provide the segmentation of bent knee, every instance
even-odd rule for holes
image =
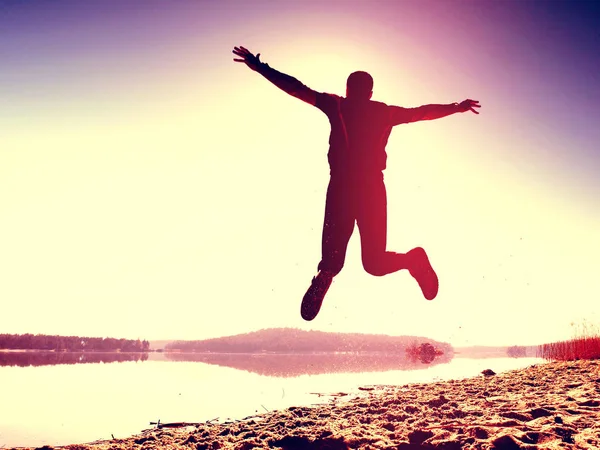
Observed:
[[[388,273],[383,266],[383,265],[379,260],[375,258],[371,258],[367,257],[362,260],[364,270],[371,275],[380,277],[385,275]]]

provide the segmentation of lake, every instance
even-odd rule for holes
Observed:
[[[331,396],[317,394],[347,393],[361,396],[360,386],[379,385],[395,385],[463,378],[477,375],[487,367],[500,372],[544,362],[536,358],[505,358],[473,359],[458,357],[443,357],[431,362],[411,361],[396,355],[371,354],[367,355],[322,354],[318,355],[200,355],[151,353],[147,354],[83,354],[42,352],[0,352],[0,447],[59,445],[91,442],[96,440],[128,437],[150,427],[149,422],[202,422],[214,419],[239,419],[266,411],[330,401]]]

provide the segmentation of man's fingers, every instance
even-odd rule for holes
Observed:
[[[460,108],[461,106],[462,111],[467,112],[465,111],[470,111],[476,114],[480,113],[473,108],[480,108],[481,106],[479,103],[479,101],[470,99],[466,99],[460,103]]]
[[[247,64],[251,67],[260,64],[260,52],[255,56],[248,50],[242,46],[237,47],[237,45],[232,52],[234,54],[244,59],[234,59],[234,61],[239,62],[243,62]]]
[[[467,108],[473,112],[478,114],[479,113],[472,108],[480,108],[481,106],[479,102],[480,101],[469,99],[468,99],[463,102]]]
[[[240,56],[250,54],[250,52],[242,47],[234,47],[234,48],[233,52],[239,54]]]

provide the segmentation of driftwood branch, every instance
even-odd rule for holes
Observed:
[[[163,428],[173,428],[188,427],[193,426],[198,427],[205,424],[209,424],[219,419],[217,418],[212,419],[205,422],[196,423],[184,422],[179,422],[163,423],[159,420],[156,422],[150,422],[150,425],[156,425],[156,427],[160,429]]]

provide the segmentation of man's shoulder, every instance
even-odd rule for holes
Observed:
[[[384,109],[389,107],[389,105],[385,103],[380,101],[370,100],[370,105],[371,103],[374,107]]]
[[[316,106],[320,109],[325,110],[332,109],[336,109],[349,100],[345,97],[334,94],[323,92],[316,92]],[[367,111],[374,111],[386,112],[390,107],[389,105],[383,102],[371,100],[365,101],[360,101],[361,109],[365,107]],[[350,101],[355,104],[351,99]]]
[[[317,96],[320,97],[321,97],[326,100],[330,100],[339,102],[345,98],[338,96],[339,95],[323,92],[317,92]]]
[[[344,98],[334,94],[322,92],[316,92],[316,102],[315,106],[320,109],[326,112],[330,109],[334,108],[337,109],[337,107]]]

